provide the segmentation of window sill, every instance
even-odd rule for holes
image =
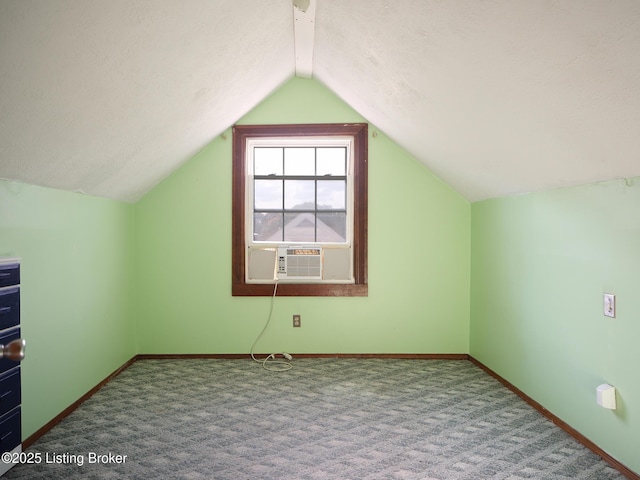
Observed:
[[[321,296],[330,297],[334,296],[351,297],[364,297],[368,296],[368,284],[305,284],[279,283],[277,289],[277,296]],[[232,286],[232,296],[273,296],[274,284],[258,284],[234,283]]]

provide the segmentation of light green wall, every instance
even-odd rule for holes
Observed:
[[[640,472],[640,458],[637,454],[640,441],[640,383],[638,374],[640,327],[640,179],[631,179],[480,202],[472,205],[472,230],[471,355],[498,373],[634,471]],[[596,387],[603,383],[610,383],[618,389],[618,410],[612,411],[596,406]],[[603,297],[604,292],[615,294],[617,299],[617,319],[603,317]]]
[[[28,437],[136,354],[133,306],[133,207],[127,204],[83,195],[0,180],[0,256],[21,257],[21,312],[22,336],[27,340],[26,357],[22,363],[23,439]]]
[[[369,131],[369,296],[365,298],[276,298],[271,326],[255,349],[260,352],[282,351],[312,353],[467,353],[469,328],[470,204],[370,124]],[[231,129],[227,131],[135,205],[138,312],[138,335],[141,353],[247,353],[268,317],[269,298],[231,297]],[[319,83],[311,80],[292,79],[237,123],[246,124],[361,122],[365,120]],[[302,314],[302,328],[291,327],[293,313]]]

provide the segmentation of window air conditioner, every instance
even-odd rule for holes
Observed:
[[[290,246],[288,247],[278,247],[277,262],[277,280],[296,279],[317,280],[322,278],[322,247]]]
[[[302,283],[306,282],[317,283],[353,283],[351,248],[342,248],[304,245],[298,246],[249,247],[246,259],[246,278],[248,283],[271,283],[276,280],[285,282]]]

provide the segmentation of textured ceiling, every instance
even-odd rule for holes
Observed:
[[[317,0],[312,77],[321,82],[470,201],[608,179],[640,176],[640,2],[633,0]],[[291,0],[0,0],[0,177],[133,202],[140,197],[295,74],[293,17]]]
[[[295,65],[291,4],[285,0],[185,0],[0,0],[0,177],[134,202],[293,75]]]

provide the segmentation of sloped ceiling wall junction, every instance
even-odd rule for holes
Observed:
[[[471,201],[544,189],[640,175],[637,133],[640,129],[640,5],[636,0],[532,0],[527,2],[462,0],[447,3],[434,0],[316,0],[312,77],[325,85]],[[0,177],[134,202],[295,74],[293,13],[291,0],[132,0],[105,1],[99,0],[0,0]]]

